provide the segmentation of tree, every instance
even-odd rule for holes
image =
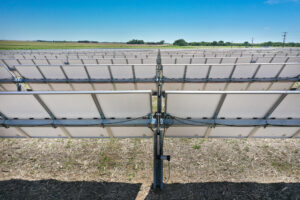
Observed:
[[[249,42],[247,41],[245,41],[244,44],[244,46],[249,46]]]
[[[218,43],[219,46],[224,46],[224,41],[220,40]]]
[[[213,46],[217,46],[218,42],[217,44],[217,41],[214,41],[210,44]]]
[[[133,39],[133,40],[128,41],[127,44],[144,44],[144,41],[142,40]]]
[[[179,39],[175,41],[174,41],[173,45],[178,46],[186,46],[189,44],[183,39]]]

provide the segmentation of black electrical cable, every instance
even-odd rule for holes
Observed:
[[[127,122],[136,120],[146,118],[144,117],[148,117],[148,115],[144,115],[144,116],[133,118],[119,121],[113,122],[104,123],[103,122],[104,126],[110,124],[108,125],[115,124],[121,124]]]
[[[166,118],[172,121],[167,125],[173,125],[175,120],[183,124],[193,126],[205,125],[210,126],[220,125],[224,126],[237,127],[253,127],[253,125],[243,125],[245,126],[240,125],[236,125],[223,123],[217,123],[213,118],[214,122],[215,123],[209,123],[196,121],[191,119],[181,118],[182,117],[170,116],[170,115]],[[270,126],[268,125],[279,127],[286,127],[283,125],[279,125],[281,124],[275,125],[271,124],[267,121],[270,119],[260,119],[265,121],[267,123],[259,125],[254,125],[255,126]]]

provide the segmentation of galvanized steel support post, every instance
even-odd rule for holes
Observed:
[[[161,57],[160,50],[158,50],[157,63],[156,83],[157,85],[157,111],[155,115],[156,119],[156,128],[154,132],[153,147],[153,189],[160,188],[158,189],[163,189],[163,160],[165,160],[165,158],[171,158],[168,156],[164,156],[163,153],[163,148],[164,132],[162,129],[161,125],[163,124],[162,121],[163,112],[162,111],[162,72]]]

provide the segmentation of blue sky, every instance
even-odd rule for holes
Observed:
[[[65,0],[0,0],[0,39],[19,40],[86,40],[109,41],[119,41],[124,42],[134,38],[149,41],[155,41],[164,40],[172,43],[175,39],[183,38],[188,41],[209,41],[218,40],[239,42],[250,41],[254,36],[254,42],[271,41],[282,41],[282,32],[287,31],[287,42],[300,42],[300,0],[204,0],[102,0],[81,0]]]

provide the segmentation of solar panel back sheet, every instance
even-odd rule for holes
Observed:
[[[152,101],[152,92],[147,90],[141,91],[107,91],[85,92],[73,92],[69,91],[59,92],[0,92],[0,103],[1,122],[2,126],[0,132],[1,137],[59,137],[147,137],[152,136],[152,131],[147,127],[151,127]]]

